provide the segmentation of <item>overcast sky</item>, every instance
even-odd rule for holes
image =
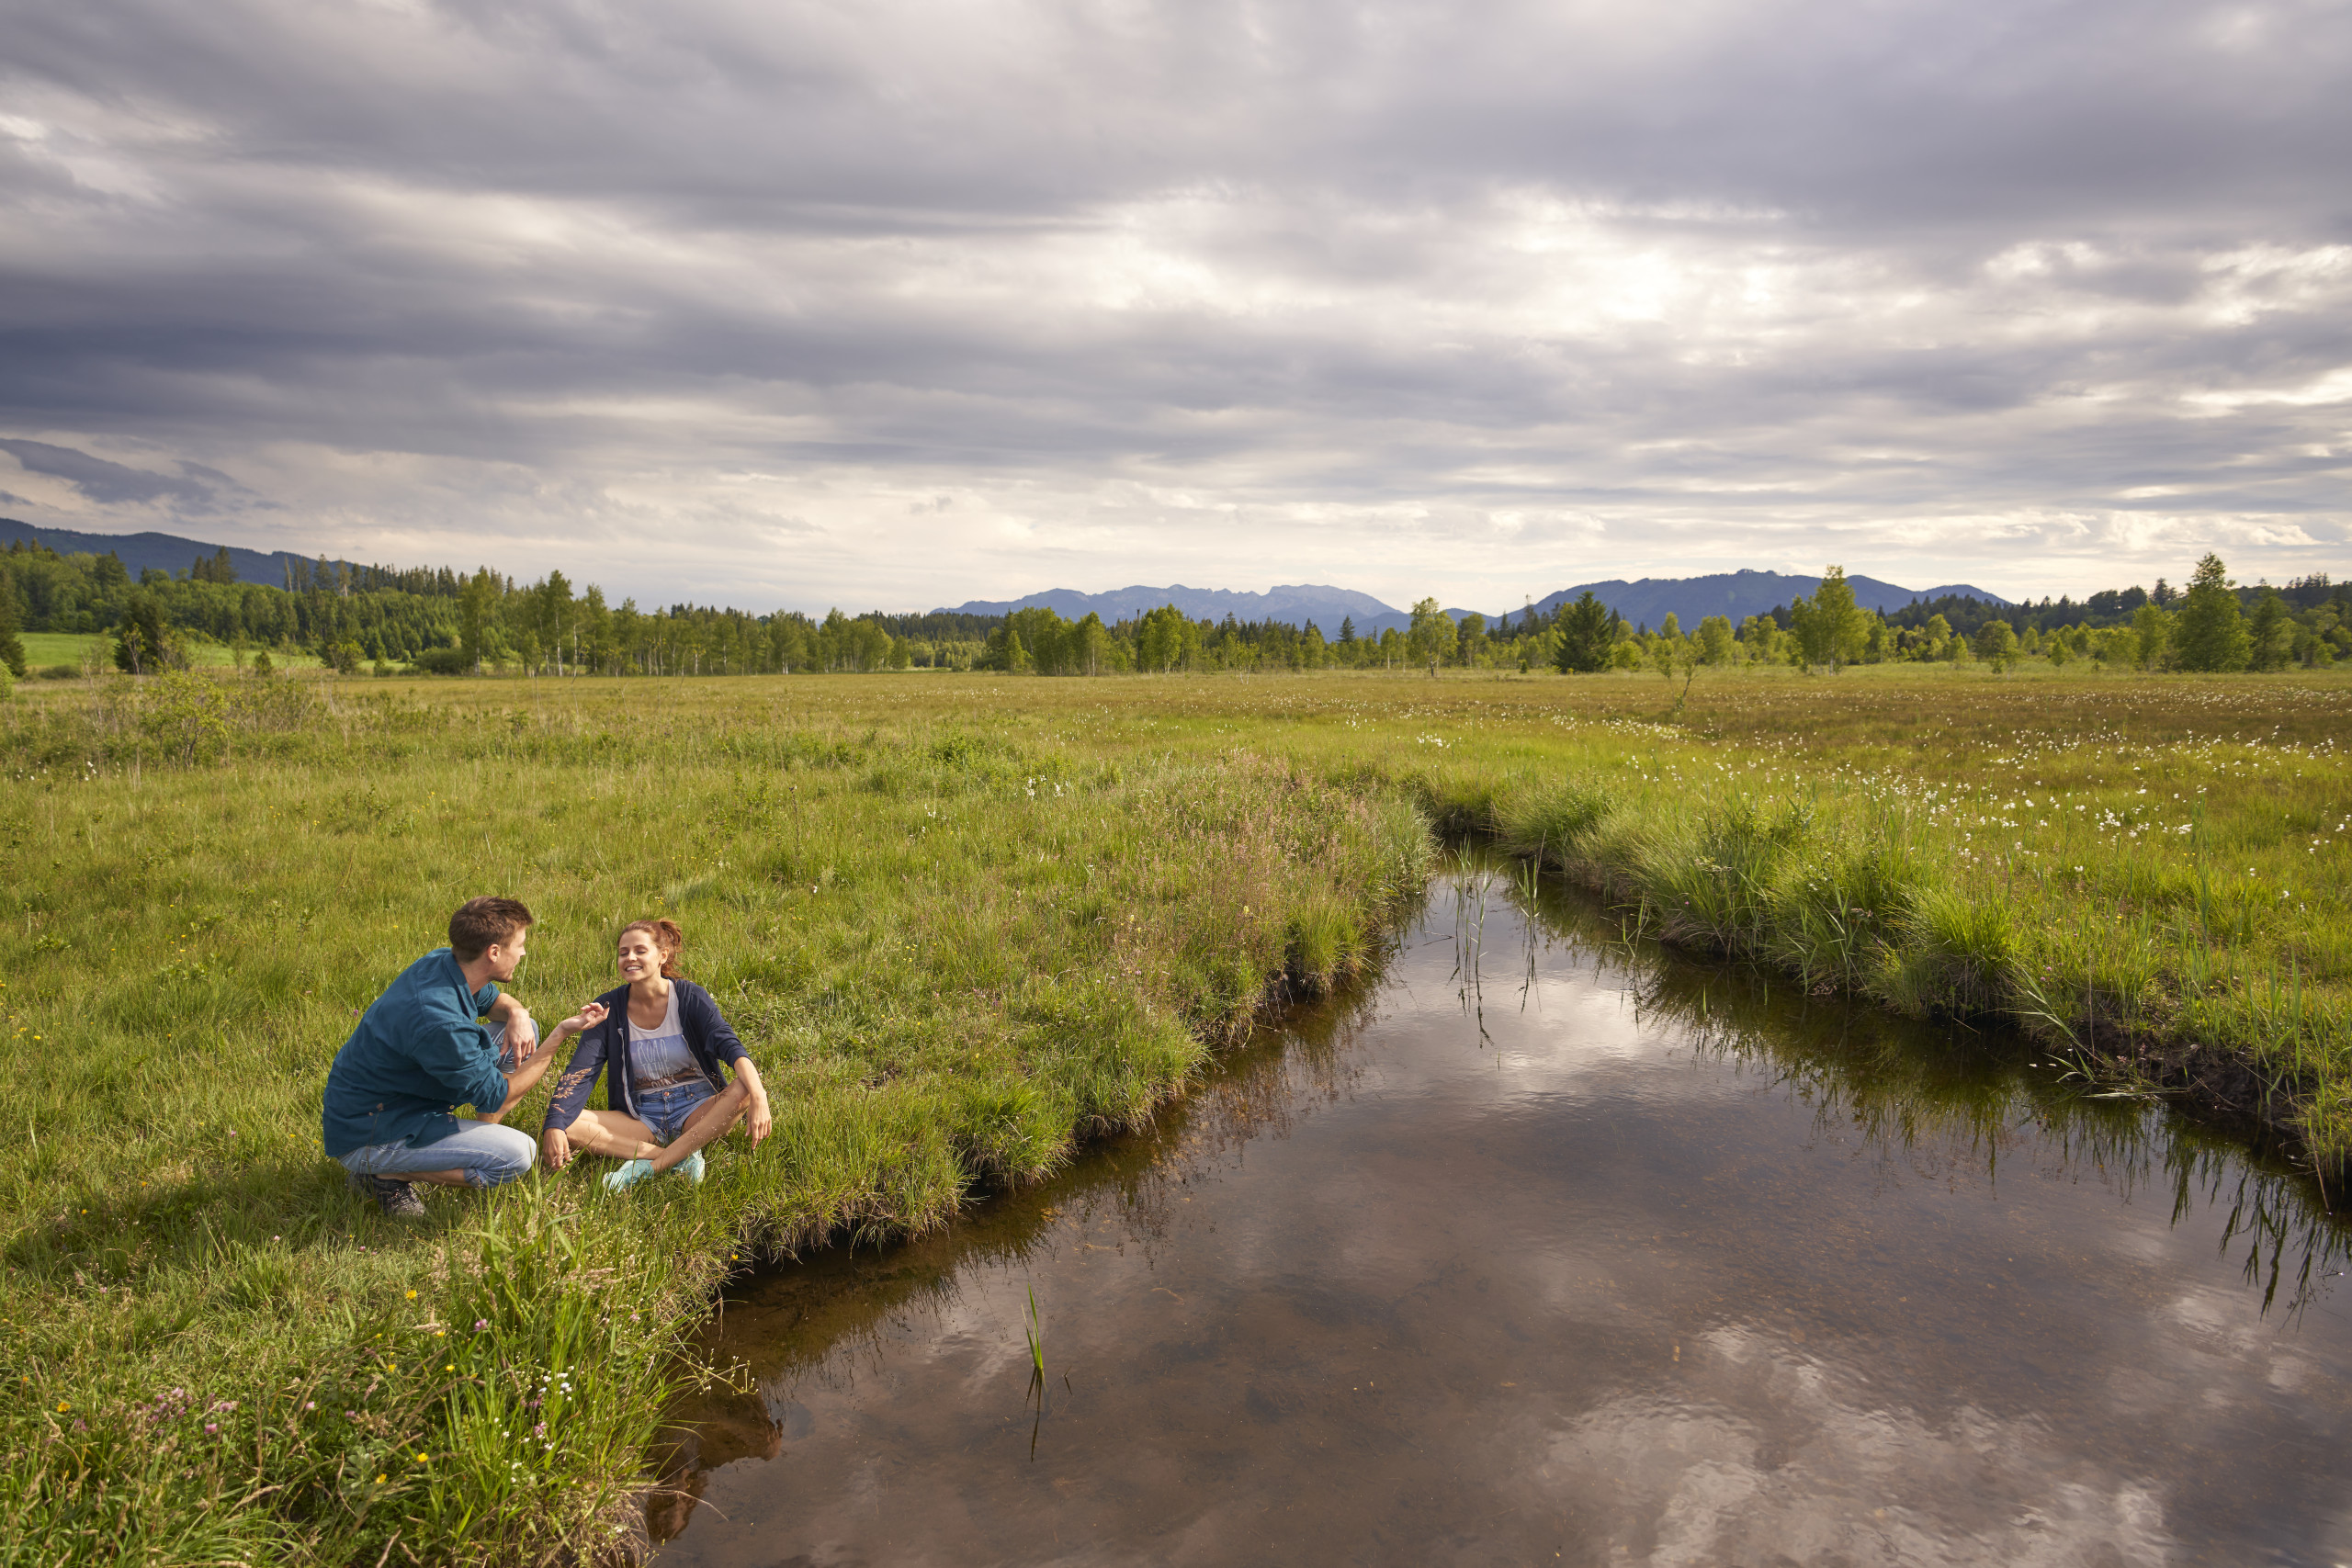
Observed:
[[[1495,610],[1586,579],[1842,565],[1910,586],[1968,580],[2017,597],[2180,577],[2210,547],[2246,581],[2352,566],[2352,0],[2194,5],[2169,0],[1683,0],[1680,5],[929,0],[410,3],[406,0],[0,0],[0,515],[100,532],[158,528],[243,546],[568,574],[646,601],[892,608],[1141,582],[1251,589],[1306,581]]]

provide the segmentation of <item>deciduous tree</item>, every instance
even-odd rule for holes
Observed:
[[[1414,604],[1407,637],[1410,658],[1415,664],[1425,664],[1430,676],[1435,678],[1440,661],[1454,648],[1456,640],[1455,628],[1434,597],[1427,597]]]
[[[1860,660],[1867,643],[1869,618],[1857,607],[1850,584],[1846,580],[1840,565],[1827,566],[1819,587],[1810,600],[1801,594],[1791,603],[1790,609],[1801,663],[1807,668],[1826,668],[1834,671],[1842,664]]]
[[[1726,616],[1718,615],[1703,617],[1694,636],[1700,661],[1711,667],[1729,663],[1734,654],[1735,639],[1732,625]]]
[[[490,615],[497,596],[498,582],[487,568],[482,568],[468,580],[459,596],[459,645],[465,655],[467,670],[478,672],[487,650],[486,640]]]
[[[2007,620],[1998,618],[1986,621],[1978,630],[1973,640],[1973,649],[1978,658],[2005,671],[2014,665],[2018,655],[2019,646],[2013,628]]]
[[[2164,667],[2172,633],[2172,615],[2154,602],[2141,604],[2132,613],[2133,661],[2142,669],[2154,671]]]
[[[1456,628],[1456,655],[1458,662],[1466,668],[1476,667],[1481,663],[1490,643],[1484,616],[1474,612],[1464,615]]]
[[[153,674],[173,666],[175,652],[165,628],[161,603],[153,592],[142,589],[133,592],[127,600],[121,622],[118,627],[114,659],[118,668],[133,674]]]
[[[2266,587],[2262,590],[2249,626],[2249,668],[2258,671],[2274,671],[2286,668],[2294,648],[2294,628],[2283,601],[2275,588]]]
[[[23,678],[27,672],[27,655],[20,637],[21,620],[17,592],[12,573],[0,568],[0,661],[16,678]]]

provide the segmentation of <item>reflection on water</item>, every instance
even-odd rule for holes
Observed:
[[[2336,1290],[2346,1239],[2307,1183],[2151,1104],[2084,1098],[2053,1065],[2014,1041],[1919,1027],[1628,943],[1577,906],[1544,904],[1475,869],[1440,886],[1374,987],[1267,1032],[1147,1134],[1096,1149],[1056,1182],[989,1203],[948,1233],[881,1251],[825,1254],[730,1295],[711,1353],[747,1365],[748,1388],[697,1400],[652,1524],[666,1563],[1034,1562],[2329,1562],[2352,1553],[2352,1492],[2342,1465],[2352,1331]],[[1048,1375],[1035,1391],[1023,1316],[1035,1292]]]

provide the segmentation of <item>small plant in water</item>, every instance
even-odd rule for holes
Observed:
[[[1028,1294],[1024,1326],[1035,1380],[1041,1383],[1044,1378],[1044,1369],[1041,1324],[1033,1285],[1028,1290]]]
[[[1033,1285],[1027,1288],[1024,1326],[1033,1369],[1027,1394],[1035,1405],[1030,1450],[1031,1461],[1035,1462],[1048,1394],[1044,1368],[1041,1320]]]

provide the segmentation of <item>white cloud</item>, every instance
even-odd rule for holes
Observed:
[[[1586,1548],[1598,1559],[1624,1554],[1660,1568],[1747,1561],[2025,1568],[2097,1562],[2158,1562],[2177,1554],[2157,1492],[2134,1477],[2109,1469],[2036,1419],[2005,1416],[1965,1404],[1935,1417],[1871,1399],[1862,1378],[1844,1373],[1757,1326],[1730,1324],[1690,1344],[1685,1376],[1704,1380],[1713,1398],[1702,1401],[1625,1393],[1580,1413],[1546,1437],[1544,1469],[1521,1483],[1550,1507],[1587,1522]]]

